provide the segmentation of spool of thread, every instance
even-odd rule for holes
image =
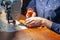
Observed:
[[[29,8],[27,11],[26,16],[27,18],[32,17],[32,15],[34,11],[32,8]]]

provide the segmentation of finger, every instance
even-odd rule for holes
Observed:
[[[28,20],[24,22],[26,23],[27,24],[33,21],[34,20]]]
[[[33,21],[28,24],[32,25],[30,24],[35,24],[35,23],[34,19]]]
[[[31,20],[31,18],[27,18],[26,21]]]
[[[33,20],[30,20],[25,22],[26,24],[30,24]]]
[[[27,24],[26,27],[33,27],[29,24]]]

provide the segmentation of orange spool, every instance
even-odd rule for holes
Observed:
[[[34,12],[32,8],[29,8],[27,11],[27,12],[26,16],[31,17],[32,17],[33,12]]]

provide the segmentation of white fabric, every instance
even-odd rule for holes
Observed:
[[[0,31],[3,32],[1,31],[8,32],[14,32],[15,30],[13,24],[8,24],[8,22],[6,16],[5,10],[0,6],[0,9],[2,9],[2,14],[0,14]]]

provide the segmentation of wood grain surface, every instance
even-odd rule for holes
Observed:
[[[12,39],[15,40],[60,40],[60,35],[52,31],[45,27],[41,27],[43,28],[30,28],[25,30],[21,30],[17,32],[16,33],[14,38]]]

